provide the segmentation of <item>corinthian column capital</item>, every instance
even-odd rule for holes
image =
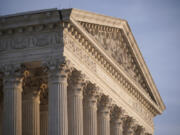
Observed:
[[[118,124],[122,124],[123,122],[124,110],[116,105],[114,105],[111,110],[111,122]]]
[[[141,126],[137,126],[136,135],[145,135],[145,129]]]
[[[68,89],[69,91],[73,91],[75,92],[70,92],[70,94],[73,93],[76,95],[78,94],[79,95],[80,94],[81,96],[84,86],[85,86],[84,77],[84,76],[81,72],[74,69],[71,73],[70,77],[69,75],[68,84]]]
[[[66,81],[68,74],[68,72],[69,74],[71,69],[70,66],[70,61],[69,61],[64,58],[60,59],[61,58],[52,57],[48,59],[49,60],[44,61],[42,65],[44,69],[45,72],[47,72],[48,70],[49,74],[49,79],[50,77],[52,81],[63,81],[65,79]]]
[[[84,99],[85,97],[86,101],[90,101],[92,103],[89,105],[96,105],[98,96],[99,96],[99,92],[98,94],[99,89],[96,85],[89,82],[87,82],[84,88],[84,94],[83,92],[84,96]]]
[[[0,65],[0,72],[4,73],[3,74],[3,83],[4,89],[12,89],[12,87],[16,87],[16,89],[22,91],[22,82],[23,78],[24,68],[21,64],[2,64],[4,65]]]
[[[125,121],[124,128],[124,134],[127,135],[133,135],[134,134],[137,127],[136,123],[134,119],[130,117],[127,117]]]
[[[109,115],[110,112],[112,100],[109,96],[105,95],[103,95],[97,100],[99,100],[98,104],[98,108],[99,112],[103,112],[107,114],[108,113]]]

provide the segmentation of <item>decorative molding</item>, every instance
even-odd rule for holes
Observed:
[[[31,32],[26,33],[22,32],[21,35],[17,34],[7,38],[8,37],[1,37],[0,40],[0,52],[4,51],[15,50],[25,49],[41,47],[51,46],[56,49],[62,47],[62,35],[61,33],[57,31],[53,31],[53,30],[48,32],[44,32],[40,30],[38,31],[34,30],[33,27],[27,27],[27,29]],[[33,34],[32,33],[32,32],[37,32]],[[43,28],[44,27],[40,28],[43,29]]]
[[[139,114],[140,114],[141,117],[149,124],[153,127],[154,127],[153,121],[153,117],[152,114],[150,114],[148,110],[145,110],[145,109],[142,105],[137,102],[133,102],[132,105],[133,110],[137,112]]]
[[[90,56],[81,49],[83,48],[81,48],[74,43],[76,43],[68,34],[64,33],[63,40],[64,38],[64,46],[69,50],[79,58],[79,60],[86,64],[86,65],[91,71],[96,72],[96,63],[89,57]]]

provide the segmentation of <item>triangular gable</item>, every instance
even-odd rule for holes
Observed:
[[[117,19],[118,18],[109,17],[76,9],[72,9],[70,10],[65,10],[62,12],[64,17],[66,17],[64,19],[69,19],[76,22],[76,23],[80,25],[73,24],[77,26],[75,27],[80,27],[84,29],[90,36],[108,55],[110,57],[114,60],[125,73],[129,75],[129,77],[135,81],[140,86],[141,86],[148,96],[160,107],[162,111],[166,108],[165,107],[157,89],[154,83],[146,65],[141,54],[134,38],[129,27],[129,26],[125,20]],[[69,14],[69,17],[67,18],[67,14]]]

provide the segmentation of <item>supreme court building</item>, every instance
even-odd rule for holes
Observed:
[[[154,135],[154,117],[160,114],[165,110],[165,106],[154,83],[129,26],[126,20],[119,19],[76,9],[65,9],[63,10],[51,9],[42,11],[30,12],[0,17],[0,135]]]

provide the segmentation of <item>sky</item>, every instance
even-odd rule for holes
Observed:
[[[155,118],[155,135],[180,135],[180,93],[180,78],[180,59],[180,46],[179,42],[180,36],[180,0],[73,0],[9,0],[0,0],[0,15],[13,14],[19,12],[29,11],[52,8],[76,8],[116,17],[127,20],[144,58],[152,76],[163,100],[166,106],[166,109],[163,114]]]

